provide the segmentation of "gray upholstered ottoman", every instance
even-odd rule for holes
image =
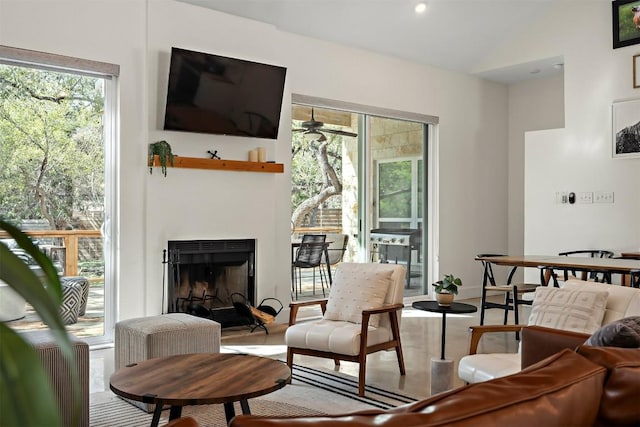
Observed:
[[[62,420],[64,426],[89,427],[89,347],[87,343],[69,334],[72,344],[75,360],[73,367],[78,375],[80,400],[77,414],[74,414],[72,405],[73,387],[72,377],[65,360],[52,334],[47,330],[39,330],[20,333],[30,345],[35,348],[44,369],[48,376],[59,407]]]
[[[214,321],[182,313],[171,313],[162,315],[124,320],[117,323],[115,329],[115,370],[119,369],[129,364],[148,359],[190,353],[210,353],[219,352],[221,329],[220,324]],[[156,406],[139,402],[129,401],[150,413]]]

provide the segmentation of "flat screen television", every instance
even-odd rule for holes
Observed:
[[[231,135],[273,139],[277,138],[282,105],[286,68],[239,59],[187,50],[173,47],[171,53],[164,126],[165,130]]]

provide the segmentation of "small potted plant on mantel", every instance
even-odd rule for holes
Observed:
[[[452,274],[446,274],[442,279],[438,281],[433,284],[436,296],[436,300],[440,306],[449,306],[453,302],[454,296],[458,294],[458,287],[462,286],[462,282],[461,279],[456,277]]]

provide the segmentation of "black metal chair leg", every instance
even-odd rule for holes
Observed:
[[[517,286],[513,286],[513,303],[514,317],[514,321],[516,325],[519,324],[519,312],[518,299],[518,295]],[[516,340],[520,341],[520,336],[519,331],[514,332],[516,336]]]
[[[504,308],[503,323],[505,325],[506,325],[508,321],[508,317],[509,307],[511,302],[510,297],[510,292],[505,292]]]

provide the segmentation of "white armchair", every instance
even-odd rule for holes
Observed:
[[[336,269],[332,286],[327,299],[291,303],[289,327],[284,337],[287,347],[287,365],[292,369],[294,353],[334,359],[337,365],[343,360],[359,363],[358,394],[363,397],[365,389],[366,356],[370,353],[388,349],[395,349],[401,375],[405,375],[405,370],[399,331],[400,316],[403,306],[403,287],[405,275],[405,266],[393,264],[355,263],[340,263]],[[295,323],[299,306],[320,305],[323,315],[322,319],[299,323]]]
[[[602,326],[625,317],[640,315],[640,289],[578,280],[568,280],[561,289],[541,287],[537,289],[528,325],[533,325],[585,334],[586,338]],[[469,355],[463,357],[458,364],[458,377],[466,383],[472,383],[484,381],[516,373],[522,368],[520,350],[516,353],[477,353],[480,340],[485,333],[494,332],[509,332],[522,329],[525,325],[486,325],[470,327],[471,337]],[[600,307],[601,303],[595,295],[604,293],[604,307]],[[581,301],[579,293],[588,295]]]

